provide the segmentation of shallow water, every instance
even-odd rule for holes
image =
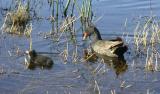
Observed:
[[[159,12],[160,4],[160,0],[149,1],[151,0],[107,0],[93,0],[92,8],[95,16],[94,20],[97,27],[100,31],[103,38],[109,38],[117,36],[122,36],[124,32],[130,33],[128,38],[131,40],[131,45],[129,45],[129,51],[125,55],[125,61],[123,61],[121,66],[117,66],[112,63],[116,62],[120,62],[109,59],[108,63],[97,63],[104,61],[99,60],[95,63],[91,63],[81,62],[81,60],[77,61],[79,63],[72,63],[73,51],[76,47],[72,43],[68,44],[70,52],[68,53],[70,54],[68,62],[67,61],[66,65],[61,56],[57,54],[46,54],[52,58],[55,64],[51,70],[48,70],[37,68],[33,70],[26,69],[24,63],[24,57],[23,52],[29,49],[29,39],[25,37],[21,36],[22,37],[1,33],[0,42],[0,88],[1,94],[46,94],[98,94],[98,88],[101,94],[111,94],[112,90],[116,94],[159,94],[160,72],[155,72],[145,71],[144,66],[145,63],[143,58],[141,59],[134,59],[130,53],[132,48],[133,32],[136,25],[135,19],[141,16],[146,16],[155,15],[159,19],[160,10]],[[67,44],[65,38],[61,38],[59,43],[56,42],[49,38],[45,39],[39,32],[47,32],[51,30],[52,26],[48,20],[42,20],[40,21],[34,21],[33,24],[32,43],[33,49],[36,49],[36,51],[45,52],[50,52],[55,53],[63,51]],[[78,36],[78,50],[79,58],[83,58],[82,54],[83,43],[81,40],[81,32]],[[39,15],[45,17],[49,17],[50,15],[49,11],[52,11],[47,7],[42,7],[40,10]],[[6,0],[3,2],[1,2],[5,0],[0,0],[0,4],[2,8],[9,7],[10,0]],[[4,19],[1,14],[0,19],[1,26]],[[16,54],[17,49],[19,49],[19,55]],[[117,73],[117,69],[121,70],[120,73]],[[46,5],[45,0],[43,4]],[[95,20],[100,18],[98,21]]]

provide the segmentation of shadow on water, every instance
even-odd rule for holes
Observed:
[[[125,56],[119,57],[109,57],[105,55],[103,55],[92,53],[87,52],[87,50],[84,50],[84,58],[86,62],[90,62],[95,63],[97,62],[102,63],[106,64],[111,70],[112,68],[115,73],[117,77],[122,74],[126,72],[128,68],[128,66],[124,57]],[[98,59],[103,60],[100,62],[98,60]]]

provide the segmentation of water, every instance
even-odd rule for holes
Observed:
[[[153,1],[147,0],[146,1],[142,0],[123,0],[119,1],[119,0],[114,1],[110,0],[98,0],[100,1],[95,2],[97,1],[94,2],[95,4],[93,8],[95,8],[95,13],[97,17],[103,17],[96,23],[102,33],[103,32],[105,34],[115,34],[119,33],[121,34],[124,30],[125,32],[125,22],[127,22],[127,32],[131,32],[133,35],[133,31],[135,27],[134,19],[140,16],[149,16],[153,15],[158,16],[159,12],[158,10],[160,6],[159,5],[159,1],[157,0]]]
[[[78,64],[71,63],[74,49],[75,51],[75,47],[72,43],[68,44],[70,52],[69,61],[66,65],[65,63],[60,55],[56,54],[46,54],[52,58],[55,64],[51,70],[45,70],[38,68],[34,70],[25,69],[23,52],[29,49],[29,39],[25,37],[20,37],[7,34],[1,34],[0,41],[0,88],[1,94],[38,94],[88,94],[99,94],[95,92],[99,89],[102,94],[111,94],[111,91],[114,91],[118,94],[159,94],[160,90],[159,91],[160,72],[155,72],[145,71],[144,66],[145,61],[141,60],[133,59],[130,53],[125,54],[125,61],[122,62],[120,67],[112,64],[112,63],[120,61],[106,61],[110,64],[98,63],[91,63],[82,62],[78,61]],[[100,31],[104,39],[117,36],[122,36],[124,32],[129,33],[129,37],[132,42],[133,36],[133,32],[136,25],[135,19],[141,16],[148,16],[155,15],[158,19],[160,12],[159,13],[160,4],[160,0],[149,1],[151,0],[107,0],[93,0],[92,8],[93,8],[95,24]],[[51,39],[50,38],[46,39],[41,34],[40,36],[39,32],[47,32],[51,30],[52,26],[48,20],[42,20],[40,21],[34,21],[33,24],[32,40],[33,44],[33,49],[42,52],[61,52],[65,49],[67,44],[65,38],[61,37],[59,44]],[[45,18],[49,17],[51,9],[48,7],[42,7],[39,11],[39,15]],[[81,32],[78,36],[78,54],[80,54],[80,58],[82,58],[82,52],[83,44],[81,40]],[[8,0],[4,2],[1,0],[0,5],[4,8],[9,6],[11,2]],[[2,25],[4,17],[1,17],[0,24]],[[122,70],[117,76],[116,70]],[[48,6],[45,0],[43,4]],[[19,55],[16,54],[19,48]],[[129,49],[131,49],[132,45],[129,45]],[[100,19],[96,21],[99,17]]]

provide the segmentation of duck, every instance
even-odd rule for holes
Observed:
[[[123,42],[122,38],[118,37],[114,39],[108,40],[103,40],[99,31],[94,25],[90,25],[92,26],[88,26],[83,33],[83,40],[86,40],[87,38],[92,36],[91,48],[94,52],[98,54],[103,55],[110,57],[123,57],[123,55],[128,49],[127,45],[124,45],[124,40]]]
[[[33,69],[37,66],[44,68],[50,69],[54,63],[52,59],[50,57],[43,55],[39,54],[34,50],[29,50],[31,51],[26,51],[26,53],[28,56],[29,61],[28,59],[29,63],[28,61],[28,67],[29,69]]]

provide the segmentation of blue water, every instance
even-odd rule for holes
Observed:
[[[96,24],[99,28],[102,33],[105,34],[112,34],[121,33],[125,31],[125,21],[127,24],[127,32],[134,34],[133,33],[133,29],[134,31],[135,25],[134,18],[138,18],[140,16],[156,16],[160,17],[159,16],[160,11],[158,11],[160,6],[160,1],[158,0],[123,0],[115,0],[117,1],[109,0],[97,0],[99,1],[95,1],[93,7],[95,10],[96,18],[101,17],[101,18]]]
[[[15,51],[19,48],[19,50],[23,52],[29,49],[29,39],[25,37],[14,36],[6,34],[2,34],[0,38],[0,94],[99,94],[95,92],[95,86],[96,82],[102,94],[111,94],[111,91],[115,91],[118,94],[147,94],[147,92],[150,94],[159,94],[160,92],[159,88],[160,74],[159,72],[146,72],[144,69],[144,61],[133,60],[129,58],[130,54],[126,53],[126,61],[128,68],[122,73],[117,77],[116,72],[113,65],[102,64],[96,63],[94,64],[86,63],[78,61],[78,64],[73,64],[72,62],[64,63],[60,55],[53,54],[49,55],[54,61],[55,64],[51,70],[43,70],[39,69],[33,70],[26,69],[24,63],[24,56],[19,56],[15,55]],[[133,38],[133,32],[137,24],[135,19],[146,16],[155,16],[159,19],[160,10],[160,0],[93,0],[92,5],[94,16],[93,22],[101,32],[103,38],[113,37],[118,36],[122,36],[124,32],[130,35],[129,37]],[[65,38],[61,37],[59,44],[58,44],[51,39],[46,39],[38,32],[48,32],[52,30],[51,23],[47,20],[42,20],[38,21],[32,21],[33,28],[32,35],[32,40],[33,44],[32,47],[38,51],[45,52],[54,52],[63,51],[67,44]],[[51,9],[48,5],[45,0],[41,3],[43,6],[36,9],[38,11],[38,16],[45,18],[48,18],[51,14]],[[9,8],[12,3],[11,0],[0,0],[0,7],[5,8]],[[82,49],[81,32],[78,36],[78,46],[78,54],[82,54]],[[70,60],[73,55],[72,51],[76,50],[74,49],[75,45],[69,45],[69,50],[71,51],[69,56]],[[2,25],[4,18],[0,14],[0,24]],[[124,80],[124,87],[120,87],[120,86]],[[76,24],[77,28],[80,29],[79,23]],[[11,53],[12,56],[8,55]],[[82,58],[81,56],[77,58]],[[96,73],[93,72],[96,70]]]

